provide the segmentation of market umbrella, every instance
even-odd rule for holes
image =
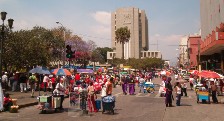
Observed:
[[[207,78],[220,78],[220,74],[219,76],[216,72],[210,71],[203,71],[199,73],[198,72],[198,76],[204,77]]]
[[[190,70],[189,73],[194,75],[198,75],[199,71],[197,70]]]
[[[44,67],[39,67],[39,66],[35,68],[34,68],[29,71],[29,73],[43,74],[51,74],[49,70],[48,69]],[[39,82],[39,97],[40,95],[40,83],[42,79],[41,80],[41,75],[39,75],[40,77],[38,84]]]
[[[31,73],[44,74],[51,74],[49,70],[47,68],[43,67],[37,67],[32,69],[28,72]]]
[[[52,73],[58,76],[64,76],[71,75],[71,71],[70,73],[67,69],[58,68],[60,69],[54,69],[54,71]]]

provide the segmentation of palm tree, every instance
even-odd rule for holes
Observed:
[[[122,27],[118,28],[115,32],[116,38],[115,36],[116,41],[121,43],[122,45],[122,59],[124,59],[124,46],[125,42],[128,42],[130,38],[130,31],[127,26],[126,27]]]

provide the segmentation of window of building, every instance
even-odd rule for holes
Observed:
[[[141,52],[141,57],[143,57],[143,52]]]
[[[146,52],[144,52],[144,57],[146,57]]]
[[[112,53],[110,53],[110,59],[112,57]]]

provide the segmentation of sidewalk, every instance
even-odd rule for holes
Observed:
[[[39,96],[39,91],[35,91],[33,99],[31,96],[31,92],[29,91],[25,93],[26,92],[21,92],[17,91],[17,92],[8,91],[5,93],[9,93],[11,98],[13,99],[17,99],[17,106],[18,104],[19,108],[22,108],[35,105],[38,104],[37,96]],[[50,92],[46,92],[40,91],[40,95],[46,94],[50,94]]]

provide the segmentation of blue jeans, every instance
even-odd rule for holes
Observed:
[[[143,92],[144,94],[144,85],[140,83],[139,85],[140,89],[139,93],[140,91],[140,93]]]
[[[176,97],[176,106],[180,106],[181,94],[177,94]]]

